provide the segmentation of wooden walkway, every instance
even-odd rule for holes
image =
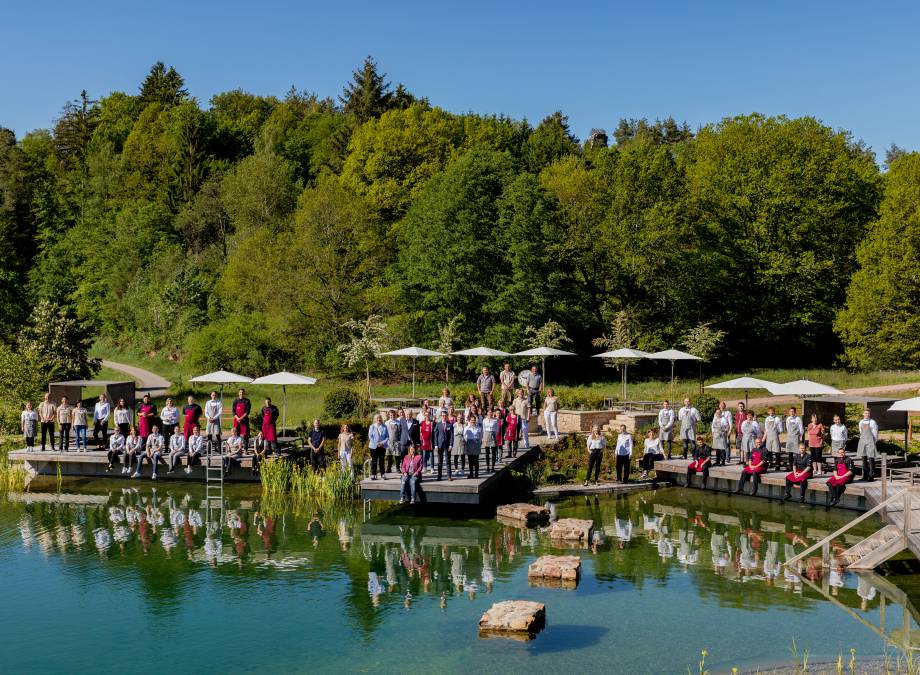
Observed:
[[[737,489],[742,471],[741,464],[735,463],[710,469],[707,489],[716,491],[731,492]],[[660,480],[670,482],[675,485],[685,486],[686,473],[690,460],[673,459],[656,462],[655,469]],[[836,508],[840,508],[864,511],[871,507],[866,501],[866,489],[874,484],[857,481],[847,485],[845,493]],[[763,475],[757,497],[772,499],[783,499],[785,492],[785,477],[788,471],[770,471]],[[820,476],[809,480],[806,495],[806,503],[821,506],[825,505],[827,493],[826,483],[828,476]],[[793,490],[793,499],[798,500],[800,496],[800,489],[797,485]],[[699,476],[694,476],[692,486],[698,487],[701,480]],[[745,487],[745,494],[750,495],[752,487],[750,481]]]

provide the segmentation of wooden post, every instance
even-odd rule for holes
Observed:
[[[911,500],[910,496],[911,492],[909,488],[904,493],[903,507],[904,511],[903,516],[903,528],[904,546],[907,547],[909,542],[909,537],[911,529],[910,520],[910,515]]]
[[[882,453],[881,464],[881,500],[882,502],[886,501],[887,497],[887,482],[888,478],[887,473],[887,453]]]

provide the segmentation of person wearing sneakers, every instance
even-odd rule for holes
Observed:
[[[192,467],[195,462],[200,460],[204,445],[204,437],[200,435],[199,427],[195,424],[191,429],[191,433],[188,440],[188,461],[185,470],[186,474],[192,473]]]
[[[808,480],[812,475],[814,469],[813,468],[812,458],[805,443],[800,443],[799,453],[795,456],[792,471],[786,475],[785,484],[785,494],[784,501],[792,500],[792,487],[795,485],[801,485],[801,491],[800,502],[804,503],[807,488]]]
[[[121,433],[117,426],[109,439],[109,449],[107,452],[108,464],[106,470],[108,472],[112,472],[114,463],[115,463],[124,451],[125,447],[125,438]]]
[[[136,471],[132,474],[132,478],[140,478],[141,472],[144,461],[146,461],[152,466],[152,480],[157,480],[157,465],[161,461],[164,448],[163,436],[160,434],[157,426],[153,425],[142,452],[138,454]]]
[[[123,460],[123,465],[122,474],[128,474],[142,448],[142,441],[135,426],[131,426],[128,435],[125,440],[125,450]]]
[[[181,457],[188,454],[184,434],[180,433],[175,433],[170,437],[169,446],[169,464],[167,474],[173,473]]]

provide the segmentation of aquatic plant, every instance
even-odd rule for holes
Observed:
[[[18,491],[26,489],[27,481],[27,472],[21,463],[11,463],[5,452],[0,455],[0,490],[5,491]]]
[[[299,499],[320,500],[338,500],[343,501],[357,498],[359,482],[352,472],[342,469],[338,463],[334,464],[324,471],[315,471],[311,466],[302,466],[290,461],[276,460],[263,463],[261,469],[263,495],[282,495],[289,494]]]

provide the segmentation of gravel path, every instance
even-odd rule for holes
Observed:
[[[135,380],[136,384],[136,391],[149,394],[155,398],[164,395],[167,389],[171,386],[170,382],[161,376],[141,368],[106,360],[102,360],[102,366],[125,373]]]

